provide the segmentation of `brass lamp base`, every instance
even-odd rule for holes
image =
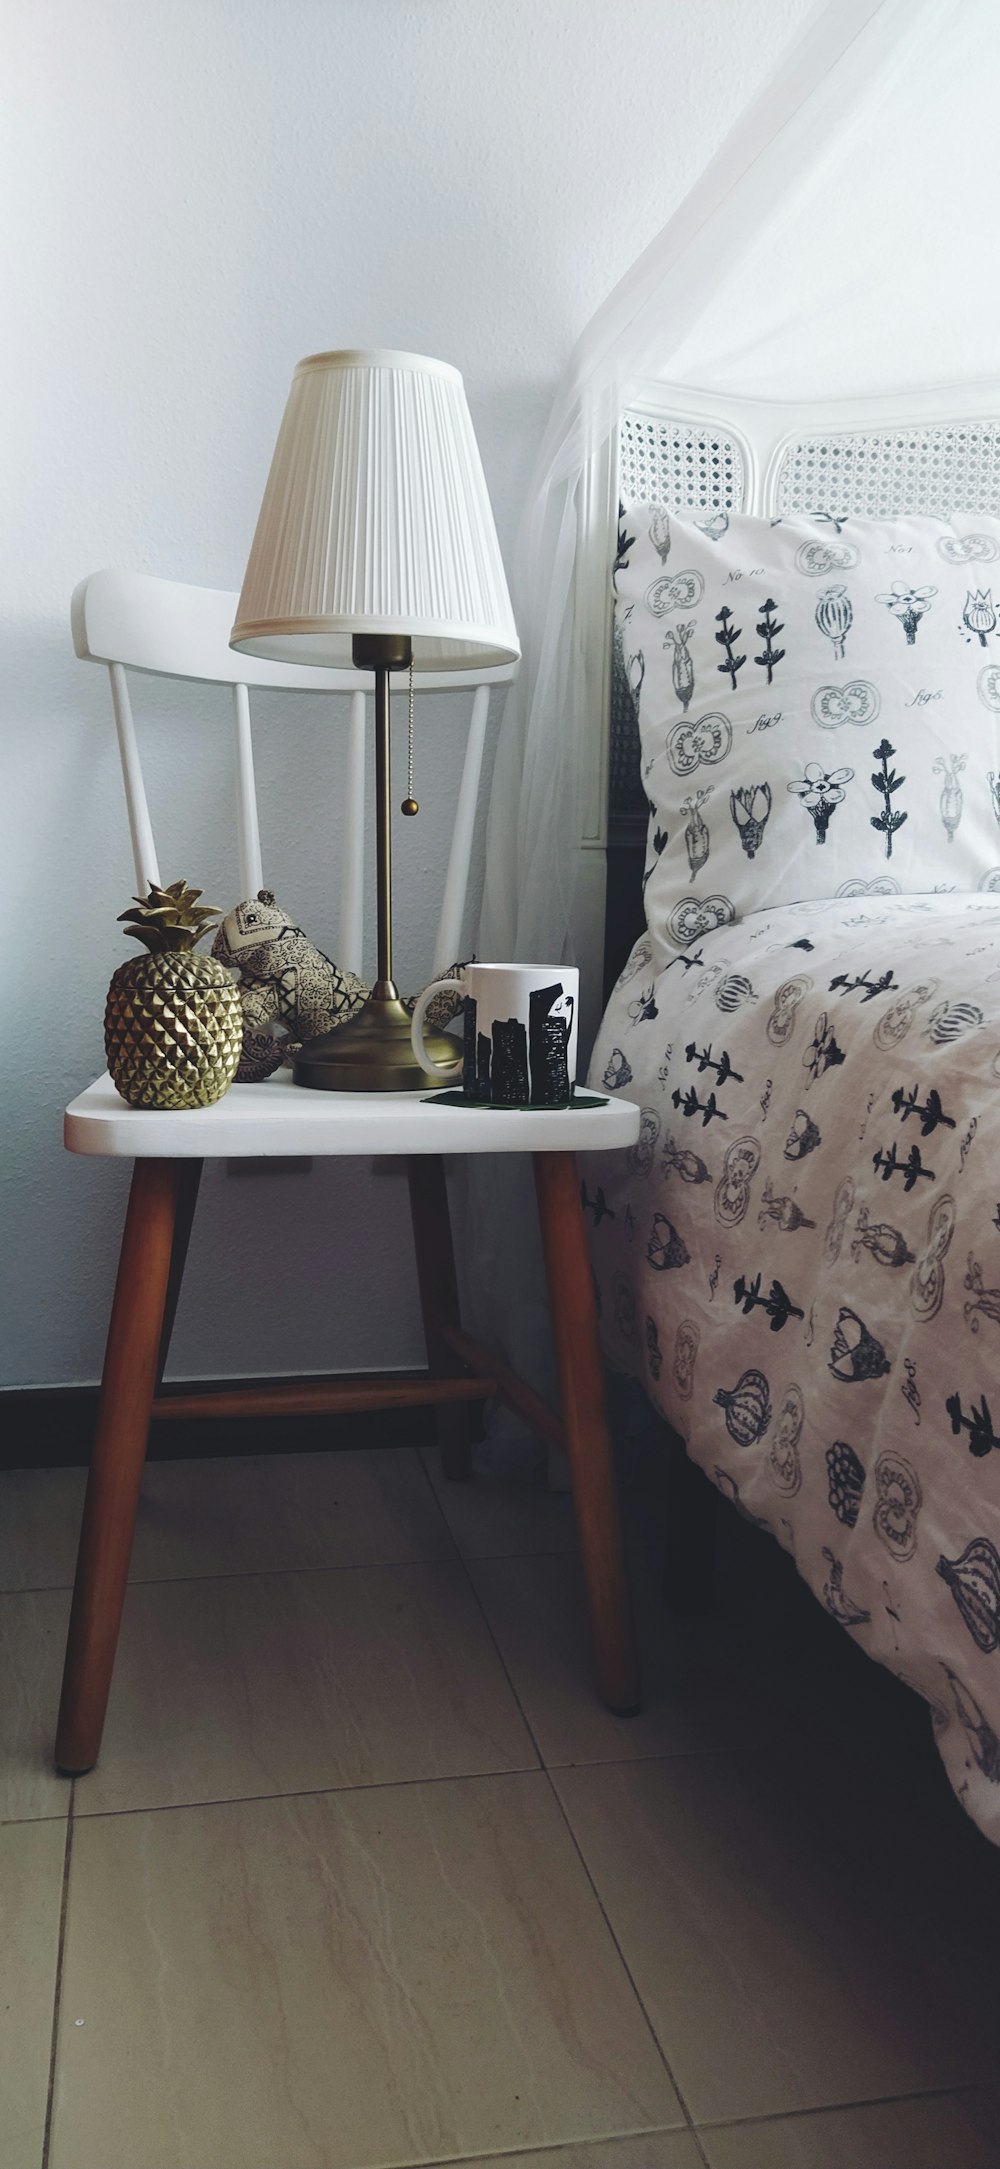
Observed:
[[[417,1061],[412,1051],[411,1018],[390,980],[391,993],[382,993],[377,987],[359,1013],[334,1030],[305,1044],[293,1063],[294,1083],[313,1089],[360,1092],[433,1090],[437,1085],[461,1083],[463,1055],[454,1040],[443,1034],[425,1033],[425,1044],[435,1060],[454,1064],[449,1079],[437,1079],[428,1074]]]

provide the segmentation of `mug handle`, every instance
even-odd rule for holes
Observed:
[[[425,988],[416,1001],[411,1020],[411,1039],[414,1055],[427,1074],[441,1081],[454,1082],[457,1075],[460,1079],[462,1064],[461,1050],[456,1047],[456,1060],[450,1064],[439,1064],[427,1051],[423,1037],[424,1018],[430,1001],[443,990],[454,989],[461,993],[464,987],[460,978],[448,977],[434,981]]]

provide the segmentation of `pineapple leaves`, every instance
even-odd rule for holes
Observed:
[[[199,889],[189,889],[182,879],[164,887],[152,884],[146,897],[135,897],[129,909],[118,917],[128,933],[143,943],[151,953],[192,950],[209,925],[221,916],[219,908],[200,905],[198,901],[203,892]]]

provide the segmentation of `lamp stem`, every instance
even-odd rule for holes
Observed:
[[[358,669],[373,672],[375,685],[377,956],[378,979],[361,1011],[301,1047],[294,1061],[294,1082],[317,1090],[425,1092],[429,1079],[412,1052],[410,1015],[392,980],[391,814],[389,672],[411,667],[413,646],[408,635],[356,634],[352,636],[352,659]],[[461,1073],[461,1058],[454,1041],[442,1033],[425,1042],[441,1062],[452,1067],[457,1081]],[[449,1080],[446,1066],[441,1081]]]
[[[378,1001],[399,1001],[392,976],[391,810],[389,673],[393,669],[409,668],[412,661],[412,644],[408,635],[380,634],[354,634],[352,641],[352,658],[356,668],[373,670],[375,681],[376,831],[377,976],[371,999]]]
[[[397,993],[392,977],[391,786],[390,770],[389,669],[380,663],[375,670],[376,854],[377,930],[377,981],[373,992],[378,999],[396,999]]]

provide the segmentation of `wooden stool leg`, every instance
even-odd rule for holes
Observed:
[[[465,1366],[441,1338],[441,1327],[460,1325],[457,1285],[443,1158],[437,1155],[413,1155],[407,1163],[411,1212],[419,1287],[429,1367],[433,1373],[449,1376],[462,1375]],[[471,1451],[473,1438],[472,1415],[469,1403],[438,1404],[435,1417],[444,1476],[454,1481],[468,1480],[472,1471]]]
[[[162,1330],[172,1251],[178,1183],[177,1162],[139,1159],[135,1164],[123,1238],[103,1375],[98,1419],[88,1482],[69,1630],[56,1747],[56,1766],[66,1774],[80,1774],[93,1766],[99,1752],[122,1613]]]
[[[534,1156],[536,1186],[560,1381],[564,1424],[601,1693],[610,1708],[620,1715],[634,1714],[639,1706],[638,1668],[624,1572],[619,1519],[594,1293],[574,1154],[537,1152]]]
[[[177,1196],[170,1265],[156,1371],[155,1390],[159,1391],[166,1367],[203,1169],[203,1160],[191,1159],[177,1162]]]

